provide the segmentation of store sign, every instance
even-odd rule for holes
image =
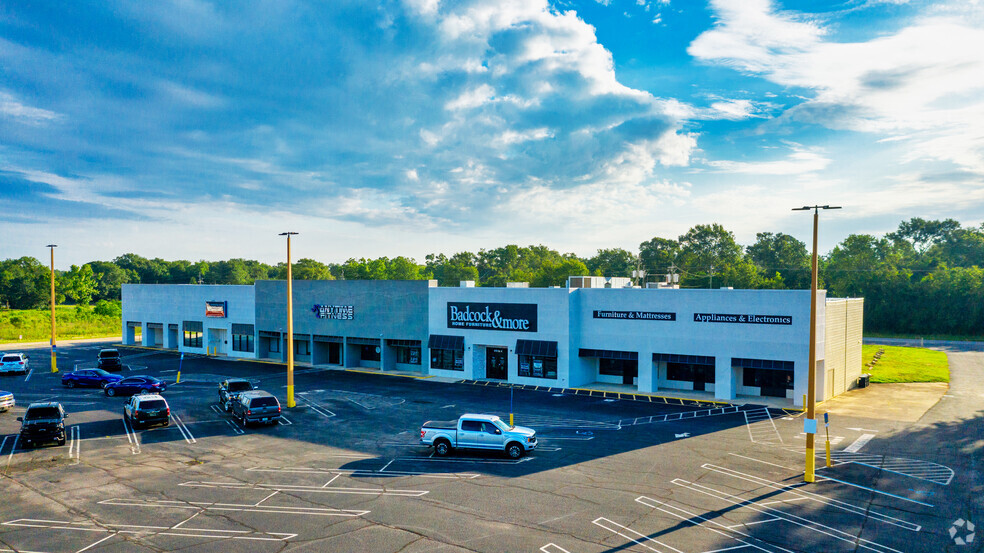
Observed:
[[[627,320],[671,321],[676,321],[676,313],[668,312],[627,311],[603,311],[595,310],[593,313],[593,318],[598,319]]]
[[[227,311],[227,302],[223,301],[206,301],[206,311],[205,316],[211,318],[225,318]]]
[[[350,305],[316,305],[310,310],[314,313],[316,318],[322,319],[345,320],[354,320],[354,306]]]
[[[768,315],[746,314],[728,314],[706,313],[694,313],[694,322],[728,323],[747,324],[788,325],[792,325],[792,317],[787,315]]]
[[[447,328],[528,332],[537,332],[537,304],[487,303],[449,303],[447,305]]]

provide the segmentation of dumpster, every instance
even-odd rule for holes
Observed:
[[[858,388],[864,388],[869,386],[870,380],[870,374],[862,374],[858,379]]]

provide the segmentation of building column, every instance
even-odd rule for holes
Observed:
[[[714,398],[720,400],[734,400],[736,397],[736,391],[735,372],[731,365],[731,360],[730,356],[721,356],[715,356],[715,387]]]
[[[645,393],[651,393],[656,391],[657,387],[657,381],[656,368],[658,364],[652,361],[653,352],[649,351],[640,351],[638,361],[638,382],[637,391]]]

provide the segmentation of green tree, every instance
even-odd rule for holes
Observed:
[[[637,257],[628,251],[620,248],[613,248],[611,249],[599,249],[597,254],[593,257],[588,259],[585,264],[588,271],[593,275],[609,277],[629,277],[637,267]]]
[[[292,278],[299,280],[332,280],[334,279],[328,266],[315,260],[307,258],[302,258],[292,265]]]
[[[64,276],[66,284],[66,290],[69,296],[80,306],[88,306],[97,290],[97,287],[92,268],[88,263],[80,267],[72,264],[70,271]]]
[[[565,286],[568,276],[585,275],[589,274],[587,267],[580,259],[574,258],[567,258],[560,261],[547,261],[537,269],[534,275],[528,282],[534,287]]]
[[[715,223],[710,225],[696,225],[678,239],[680,245],[679,264],[683,270],[682,285],[697,287],[715,287],[714,275],[722,274],[731,266],[738,265],[743,259],[743,249],[736,242],[733,234],[720,225]],[[718,283],[723,286],[728,284]]]
[[[46,307],[49,303],[50,293],[49,282],[50,270],[34,258],[26,256],[18,259],[10,259],[0,262],[0,304],[5,304],[14,309],[30,309]]]
[[[421,280],[421,267],[416,264],[415,260],[406,258],[407,257],[399,256],[390,261],[387,268],[388,278],[392,280]]]
[[[756,243],[746,249],[749,259],[758,268],[764,285],[771,288],[808,289],[811,285],[811,256],[804,243],[787,234],[763,232],[756,234]]]
[[[650,240],[640,244],[640,261],[643,269],[649,274],[654,275],[670,273],[670,267],[675,264],[680,253],[680,244],[675,240],[655,237]]]
[[[121,300],[121,286],[126,283],[135,282],[138,278],[137,274],[123,269],[113,262],[99,261],[93,261],[88,264],[92,269],[96,285],[94,299],[99,300]]]

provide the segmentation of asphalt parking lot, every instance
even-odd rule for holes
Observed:
[[[0,416],[0,463],[5,501],[0,506],[0,551],[83,552],[122,551],[242,551],[503,552],[590,553],[624,551],[675,553],[822,551],[981,551],[970,527],[981,520],[981,394],[970,376],[984,370],[984,354],[968,353],[954,365],[953,393],[916,425],[858,418],[831,421],[834,467],[819,469],[816,484],[802,484],[803,428],[801,416],[751,405],[736,408],[652,403],[521,390],[511,391],[516,423],[536,429],[541,442],[536,452],[514,461],[502,455],[462,452],[440,459],[418,443],[420,423],[430,419],[447,420],[467,411],[497,414],[509,420],[510,389],[336,370],[301,368],[294,373],[298,407],[285,410],[280,425],[244,428],[217,406],[216,384],[227,376],[245,377],[286,402],[283,365],[194,357],[181,361],[181,381],[164,391],[173,415],[169,426],[136,431],[121,422],[123,398],[108,398],[98,389],[66,389],[47,367],[47,349],[31,351],[33,370],[28,376],[0,376],[0,389],[14,391],[18,407]],[[32,401],[60,401],[68,412],[68,444],[25,450],[17,444],[18,417]],[[128,374],[150,374],[174,383],[180,363],[175,353],[122,348]],[[59,348],[61,371],[94,366],[99,344]]]

